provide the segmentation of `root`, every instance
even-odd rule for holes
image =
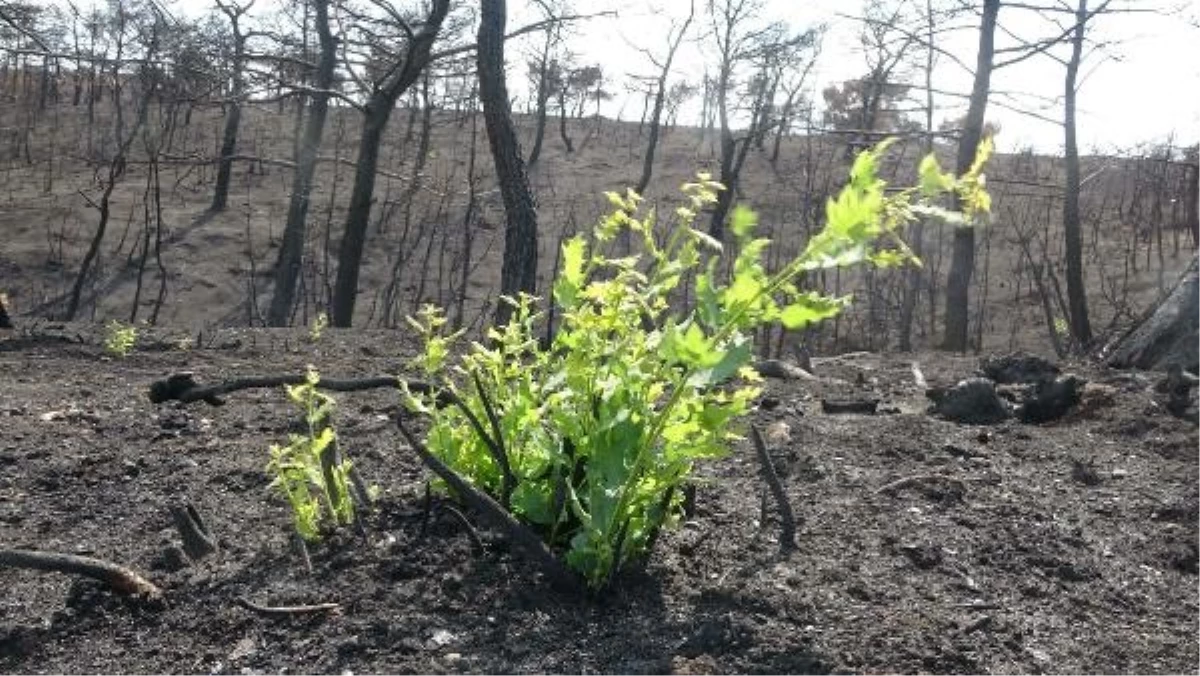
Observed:
[[[76,555],[17,549],[0,549],[0,566],[55,572],[86,576],[104,583],[119,593],[149,599],[156,599],[162,596],[161,590],[139,574],[130,569],[102,560]]]

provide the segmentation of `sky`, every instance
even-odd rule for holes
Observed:
[[[1081,72],[1086,76],[1078,94],[1078,130],[1081,149],[1107,151],[1130,149],[1144,142],[1162,142],[1173,135],[1182,143],[1200,140],[1200,54],[1196,47],[1200,31],[1181,17],[1144,13],[1130,13],[1095,18],[1091,36],[1110,45],[1087,56]],[[1016,108],[1054,119],[1061,119],[1065,69],[1051,58],[1039,56],[995,72],[991,85],[995,94],[986,119],[1000,124],[999,146],[1007,150],[1030,146],[1049,152],[1062,150],[1063,127],[1006,108]],[[866,63],[859,42],[859,25],[854,18],[862,15],[862,3],[855,0],[767,0],[763,18],[784,20],[797,29],[823,22],[829,26],[814,73],[816,101],[825,86],[864,75]],[[625,72],[650,73],[653,69],[636,50],[616,50],[613,45],[635,44],[641,46],[666,34],[671,19],[687,15],[687,0],[660,0],[656,3],[612,2],[622,18],[592,22],[597,34],[582,42],[581,57]],[[1000,23],[1018,35],[1039,36],[1055,35],[1058,30],[1026,11],[1007,8],[1000,13]],[[935,68],[935,86],[941,90],[969,93],[973,75],[942,56]],[[946,38],[946,49],[973,68],[977,49],[977,17],[960,20],[970,28]],[[934,123],[965,114],[965,100],[940,96]],[[696,80],[704,69],[704,49],[690,44],[680,66]],[[640,103],[627,104],[625,117],[640,115]],[[1125,5],[1143,9],[1155,4],[1147,0],[1131,0]],[[998,35],[997,47],[1009,46],[1013,41]],[[912,82],[923,83],[923,72],[913,71]],[[604,3],[590,2],[589,11]]]
[[[1106,45],[1086,55],[1078,98],[1078,133],[1083,152],[1129,151],[1144,143],[1160,143],[1174,137],[1176,145],[1200,141],[1200,60],[1195,46],[1200,40],[1196,7],[1185,4],[1181,14],[1139,11],[1097,17],[1089,26],[1089,38]],[[659,53],[672,22],[680,22],[688,12],[689,0],[568,0],[576,13],[612,11],[616,16],[591,19],[575,28],[570,44],[580,64],[600,64],[610,79],[627,80],[629,76],[655,74],[655,68],[638,48],[650,48]],[[991,83],[995,94],[986,119],[1001,125],[997,143],[1003,151],[1032,146],[1042,152],[1062,151],[1063,126],[1012,109],[1024,110],[1042,118],[1061,119],[1064,67],[1049,57],[1038,56],[996,72]],[[820,24],[829,26],[814,70],[810,95],[820,103],[820,91],[826,86],[865,74],[865,61],[858,39],[863,0],[762,0],[762,21],[780,20],[796,31]],[[715,55],[701,38],[682,46],[673,78],[698,82]],[[999,23],[1014,34],[1031,37],[1054,35],[1057,30],[1033,13],[1010,7],[1002,9]],[[960,19],[966,30],[944,36],[945,49],[973,68],[977,46],[977,16]],[[536,36],[511,42],[507,51],[512,95],[524,96],[524,60],[535,48]],[[941,56],[934,75],[935,87],[950,92],[970,92],[972,74]],[[616,81],[610,88],[617,96],[601,109],[606,116],[639,119],[642,100]],[[529,0],[509,0],[509,30],[532,22],[541,17]],[[944,95],[938,99],[935,123],[964,114],[965,101]],[[168,0],[167,5],[192,16],[211,7],[210,0]],[[1169,0],[1114,0],[1113,4],[1137,10],[1164,7]],[[708,0],[696,0],[697,18],[690,33],[696,39],[709,25],[703,9]],[[695,101],[681,109],[680,123],[696,124],[701,104]],[[1013,44],[1003,33],[997,37],[997,48]],[[920,71],[912,71],[912,81],[919,84],[924,78]],[[259,0],[255,12],[270,6]],[[1064,0],[1039,0],[1045,5]]]

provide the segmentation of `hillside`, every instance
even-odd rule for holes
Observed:
[[[464,322],[472,323],[496,297],[504,219],[479,116],[431,110],[427,158],[417,173],[422,112],[397,110],[384,144],[355,326],[391,326],[426,301],[453,306],[462,298]],[[290,187],[294,114],[290,108],[258,104],[244,114],[239,155],[259,160],[236,162],[230,209],[217,215],[206,214],[215,171],[212,163],[222,123],[220,108],[153,111],[147,130],[165,146],[160,160],[161,258],[166,287],[158,323],[190,327],[254,324],[270,296],[270,280]],[[88,125],[83,109],[64,101],[32,119],[24,104],[8,103],[0,111],[11,140],[0,180],[1,280],[19,317],[56,317],[97,224],[98,174],[105,168],[107,124]],[[1084,215],[1086,276],[1095,326],[1109,334],[1135,319],[1166,290],[1196,250],[1183,205],[1185,177],[1180,165],[1150,156],[1136,158],[1085,157]],[[1050,351],[1049,327],[1029,260],[1046,263],[1058,276],[1042,280],[1049,294],[1061,279],[1061,166],[1056,159],[1025,153],[995,156],[987,172],[995,206],[993,223],[980,232],[971,332],[984,351],[1019,348]],[[609,207],[601,192],[623,189],[637,180],[644,140],[636,123],[589,118],[568,124],[578,150],[569,155],[551,127],[541,161],[529,171],[539,208],[539,264],[542,289],[553,271],[562,233],[585,230]],[[777,163],[769,162],[771,145],[750,152],[738,196],[760,212],[767,234],[793,253],[821,223],[824,199],[839,187],[846,168],[844,147],[837,138],[795,135],[783,138]],[[136,144],[126,172],[113,193],[111,223],[85,297],[87,317],[130,319],[140,269],[144,269],[138,319],[150,318],[161,282],[154,245],[144,267],[142,251],[156,218],[145,155]],[[302,295],[294,322],[307,323],[327,306],[357,143],[359,116],[347,108],[333,108],[329,121],[310,212]],[[894,348],[896,319],[903,289],[898,272],[852,272],[809,281],[831,293],[855,293],[855,309],[814,335],[771,342],[778,347],[801,339],[824,351]],[[715,166],[713,134],[682,126],[666,132],[647,197],[667,214],[680,184]],[[927,229],[914,341],[918,347],[937,344],[951,237],[945,228]],[[901,183],[916,164],[918,147],[900,143],[888,171]],[[527,148],[532,134],[532,119],[518,116]],[[468,218],[466,208],[472,183],[478,203]],[[476,152],[474,179],[466,177],[473,145]]]

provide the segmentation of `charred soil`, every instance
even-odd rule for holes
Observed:
[[[910,364],[917,357],[931,383],[951,384],[976,370],[974,358],[858,354],[813,361],[820,380],[769,380],[754,421],[762,427],[798,522],[798,551],[780,555],[778,523],[749,441],[738,443],[727,458],[702,468],[694,516],[663,536],[646,570],[627,574],[601,599],[551,591],[530,564],[493,532],[470,530],[448,510],[425,509],[426,472],[389,419],[399,408],[395,391],[337,394],[336,422],[344,451],[382,492],[361,536],[350,532],[310,548],[311,573],[291,545],[289,507],[268,488],[267,446],[285,441],[298,417],[280,390],[255,390],[230,395],[225,406],[148,402],[149,383],[187,369],[201,382],[303,370],[310,363],[330,378],[402,373],[406,353],[395,332],[333,331],[312,343],[303,331],[222,331],[181,346],[179,336],[148,333],[125,360],[105,356],[95,328],[71,325],[0,340],[0,546],[81,554],[136,568],[165,591],[156,603],[120,597],[93,580],[0,567],[0,672],[494,672],[1001,672],[1197,672],[1197,434],[1195,425],[1165,412],[1147,376],[1064,365],[1090,382],[1081,403],[1065,418],[1046,424],[959,425],[930,417]],[[170,507],[193,504],[220,545],[220,553],[181,567]],[[876,415],[823,413],[821,400],[879,400]],[[278,616],[251,606],[292,606],[336,602],[340,611]]]

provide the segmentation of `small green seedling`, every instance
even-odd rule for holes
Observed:
[[[106,325],[104,342],[103,346],[106,353],[113,357],[126,358],[136,344],[138,336],[138,330],[136,326],[124,324],[117,320],[110,320]]]
[[[271,445],[267,472],[274,476],[270,486],[279,490],[291,505],[297,532],[306,541],[318,541],[324,532],[354,523],[355,507],[350,488],[351,462],[338,459],[335,432],[331,423],[335,400],[317,390],[319,375],[310,367],[305,384],[286,387],[288,397],[303,413],[309,432],[305,435],[291,434],[288,446]]]
[[[315,343],[321,339],[324,331],[329,325],[328,317],[326,313],[322,312],[315,317],[309,329],[309,338],[310,342]]]

